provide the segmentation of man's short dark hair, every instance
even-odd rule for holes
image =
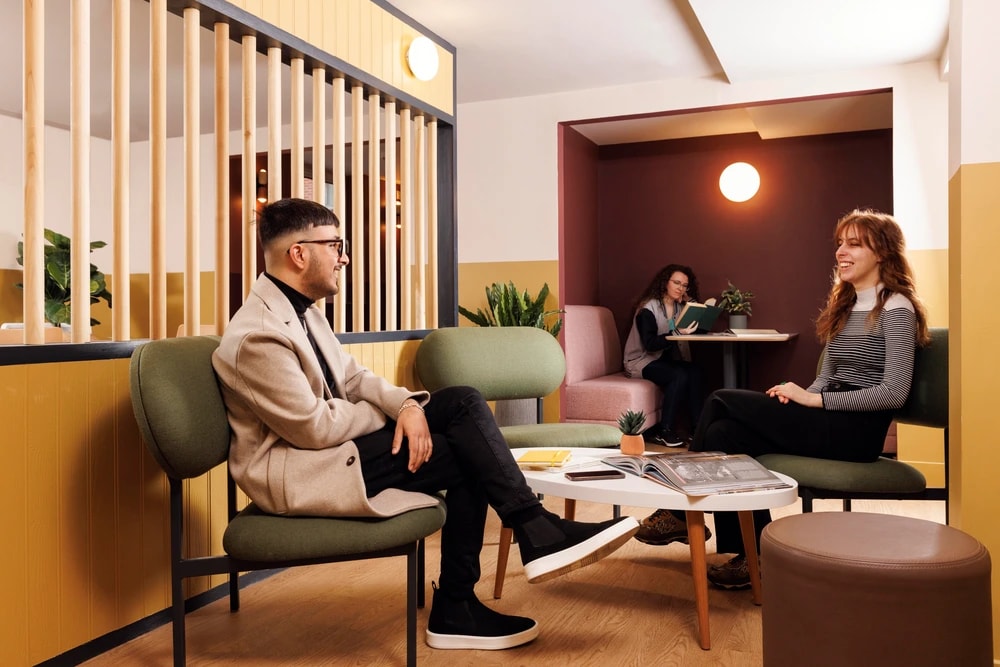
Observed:
[[[274,239],[290,232],[303,231],[315,227],[332,225],[339,228],[340,222],[336,215],[328,208],[316,202],[298,198],[285,198],[266,205],[257,216],[258,237],[262,246],[266,249]]]

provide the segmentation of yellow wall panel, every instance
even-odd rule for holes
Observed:
[[[60,411],[60,377],[58,366],[52,363],[27,368],[26,392],[31,399],[20,414],[4,415],[3,424],[18,419],[30,425],[24,442],[11,444],[27,451],[26,517],[29,528],[27,535],[27,579],[29,592],[27,616],[29,629],[48,628],[46,632],[32,632],[29,636],[29,660],[33,664],[60,652],[59,633],[59,607],[62,584],[61,557],[64,551],[60,539],[60,497],[65,491],[63,486],[68,483],[59,473],[58,463],[60,454],[58,446]],[[6,411],[12,407],[5,404],[0,409]]]
[[[24,538],[19,541],[16,536],[29,536],[28,494],[29,490],[28,461],[29,450],[26,444],[31,426],[27,418],[27,404],[35,399],[29,392],[27,368],[22,366],[0,367],[0,402],[9,413],[4,421],[4,465],[0,467],[0,507],[3,513],[3,524],[8,544],[0,552],[0,597],[4,602],[0,607],[0,656],[5,656],[3,664],[23,664],[36,662],[29,659],[29,628],[33,618],[39,619],[37,605],[29,594],[31,583],[27,575],[30,557]],[[31,533],[37,540],[37,530]]]

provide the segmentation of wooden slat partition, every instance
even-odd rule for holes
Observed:
[[[370,287],[367,304],[370,331],[382,331],[381,308],[382,304],[380,287],[383,281],[380,255],[381,251],[380,232],[381,187],[380,150],[381,139],[380,124],[381,96],[376,93],[370,93],[369,100],[368,174],[368,186],[369,214],[366,222],[368,233],[368,280]]]
[[[112,168],[113,268],[115,305],[112,311],[112,338],[116,341],[125,341],[131,339],[130,322],[130,219],[129,212],[131,179],[130,172],[130,0],[114,0],[112,28],[113,56],[112,142],[113,164]]]
[[[340,221],[343,237],[348,237],[348,221],[346,217],[346,121],[345,117],[346,99],[346,84],[343,76],[335,76],[332,82],[331,109],[331,133],[332,153],[331,164],[333,195],[332,209]],[[335,331],[344,331],[347,325],[346,309],[347,293],[347,279],[342,276],[340,293],[334,301],[334,319],[333,324]]]
[[[256,277],[256,237],[253,224],[257,201],[256,134],[256,100],[257,94],[256,71],[256,36],[247,35],[242,38],[242,160],[243,168],[242,191],[242,294],[246,298]]]
[[[312,166],[313,200],[326,206],[331,206],[326,200],[324,184],[325,180],[326,162],[325,137],[326,119],[325,70],[320,67],[312,69],[313,95],[312,126]],[[321,312],[326,312],[326,299],[322,299],[316,303]]]
[[[281,50],[277,47],[270,47],[267,53],[267,98],[268,120],[268,203],[281,199],[282,193],[281,136],[282,108],[281,101]]]
[[[44,243],[43,239],[44,217],[44,85],[45,77],[44,0],[24,0],[24,17],[23,136],[24,203],[23,246],[24,273],[23,280],[23,313],[25,344],[44,344]]]
[[[150,0],[150,194],[151,260],[150,283],[150,338],[160,339],[167,337],[166,229],[166,78],[161,74],[166,71],[167,13],[166,0]]]
[[[365,272],[364,207],[364,93],[362,86],[353,86],[352,91],[352,142],[351,146],[352,164],[352,212],[349,238],[352,245],[353,258],[352,279],[352,295],[353,309],[352,316],[353,332],[365,331],[365,319],[363,309],[359,305],[365,302],[364,278]]]
[[[410,329],[414,327],[412,278],[413,212],[412,124],[410,108],[403,108],[400,113],[400,180],[401,196],[400,219],[400,267],[401,329]]]
[[[385,139],[384,143],[385,163],[385,280],[386,290],[385,318],[384,331],[395,331],[399,327],[397,311],[399,292],[397,265],[398,257],[397,234],[397,190],[396,186],[397,172],[396,130],[397,124],[395,102],[389,101],[385,107]]]
[[[200,223],[199,216],[200,182],[200,10],[188,7],[183,11],[184,29],[184,198],[184,215],[186,238],[185,253],[184,300],[184,323],[188,334],[197,335],[201,332],[200,311]]]
[[[90,172],[90,0],[73,0],[71,7],[71,119],[70,127],[71,143],[72,234],[71,267],[71,326],[73,342],[86,342],[90,337]]]
[[[427,122],[426,181],[424,190],[427,201],[427,236],[428,250],[427,295],[428,313],[426,325],[429,328],[437,328],[439,319],[438,302],[437,296],[438,292],[439,260],[438,235],[437,183],[437,121]]]
[[[426,143],[425,120],[422,115],[415,118],[414,195],[414,245],[415,255],[413,276],[414,328],[421,329],[426,328],[426,302],[427,298],[426,285],[427,250],[426,233]]]
[[[382,80],[395,82],[399,65],[393,52],[399,32],[377,46],[350,48],[362,64],[348,77],[339,66],[306,49],[289,51],[265,25],[230,23],[222,6],[205,15],[198,1],[179,4],[149,0],[149,331],[151,339],[168,336],[167,317],[181,321],[190,333],[207,332],[200,320],[212,317],[214,330],[221,332],[230,313],[230,239],[229,144],[229,54],[234,24],[242,44],[243,141],[241,267],[246,295],[258,272],[255,221],[258,185],[266,180],[267,202],[284,195],[305,196],[307,113],[312,119],[313,198],[331,206],[344,225],[344,234],[351,242],[351,266],[343,281],[344,293],[334,300],[333,326],[341,332],[367,332],[436,326],[440,316],[437,306],[439,252],[437,236],[436,119],[402,87],[385,92],[365,75],[366,68],[394,73]],[[131,174],[130,65],[130,0],[111,0],[112,81],[111,210],[113,267],[110,276],[116,304],[111,313],[111,339],[127,341],[136,327],[131,315],[130,215],[131,182],[147,174]],[[25,0],[24,118],[25,224],[25,339],[43,342],[44,276],[41,270],[44,193],[41,171],[44,117],[44,1]],[[90,80],[99,74],[90,71],[91,32],[90,2],[72,0],[72,98],[70,179],[72,188],[73,298],[78,314],[72,328],[73,341],[90,340],[89,251],[91,216]],[[201,85],[203,29],[214,31],[214,170],[201,174]],[[176,137],[168,125],[176,100],[167,98],[169,21],[183,21],[183,134]],[[317,13],[294,7],[295,25],[287,25],[285,11],[260,0],[260,15],[297,34],[342,13],[317,6]],[[267,169],[257,171],[256,63],[266,57]],[[214,197],[213,238],[215,249],[212,268],[201,266],[203,189]],[[183,275],[168,272],[168,246],[177,243],[180,217],[185,230]],[[183,204],[166,160],[178,144],[183,149]],[[369,22],[367,0],[352,0],[351,21]],[[305,61],[312,77],[313,110],[305,110]],[[283,101],[281,68],[289,67],[290,102]],[[202,288],[204,269],[214,270],[214,284]],[[289,175],[283,174],[282,150],[289,150]],[[366,31],[356,24],[343,37],[349,39]],[[377,27],[396,22],[378,11]],[[257,15],[258,4],[235,4]],[[327,80],[332,81],[330,109],[326,104]],[[332,175],[332,191],[325,186],[328,166]],[[332,132],[327,136],[325,120],[329,111]],[[169,294],[183,288],[183,301]],[[204,299],[212,300],[212,308],[201,308]],[[353,163],[345,165],[348,144]],[[347,304],[351,304],[351,322],[347,322]],[[349,111],[353,127],[345,127]]]
[[[290,197],[302,198],[304,194],[304,61],[300,58],[292,58],[290,82],[291,89],[290,104],[291,145],[290,166]]]
[[[215,34],[215,156],[216,163],[215,180],[216,205],[215,212],[215,237],[216,241],[214,295],[215,333],[221,335],[229,318],[230,258],[229,199],[230,165],[229,156],[230,73],[229,58],[230,32],[228,24],[218,21],[214,26]]]
[[[329,207],[331,203],[326,201],[324,184],[326,169],[326,105],[325,82],[325,69],[317,67],[312,70],[313,94],[312,127],[312,177],[314,185],[313,190],[313,200]]]

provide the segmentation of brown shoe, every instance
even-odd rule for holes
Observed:
[[[737,590],[750,588],[751,583],[747,559],[745,555],[736,555],[724,564],[708,566],[707,575],[709,582],[720,588],[728,590]]]
[[[635,535],[635,539],[646,544],[663,546],[675,542],[688,543],[688,529],[685,521],[680,520],[667,510],[659,509],[643,520],[638,531]],[[706,526],[705,531],[706,542],[711,536],[711,530]]]

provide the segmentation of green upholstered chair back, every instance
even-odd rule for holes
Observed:
[[[136,348],[130,360],[130,386],[133,409],[142,435],[148,449],[169,477],[179,479],[197,477],[226,460],[230,443],[230,431],[225,408],[211,362],[212,355],[221,340],[216,336],[195,336],[151,341]]]
[[[449,386],[463,385],[475,387],[488,400],[500,400],[543,397],[558,389],[565,375],[566,363],[562,349],[555,337],[542,329],[530,327],[463,327],[438,329],[428,334],[421,343],[416,356],[416,370],[421,381],[428,390],[433,391]]]
[[[939,428],[948,428],[949,401],[948,328],[930,328],[931,344],[917,351],[913,379],[909,396],[905,406],[896,414],[896,420],[901,423]]]

